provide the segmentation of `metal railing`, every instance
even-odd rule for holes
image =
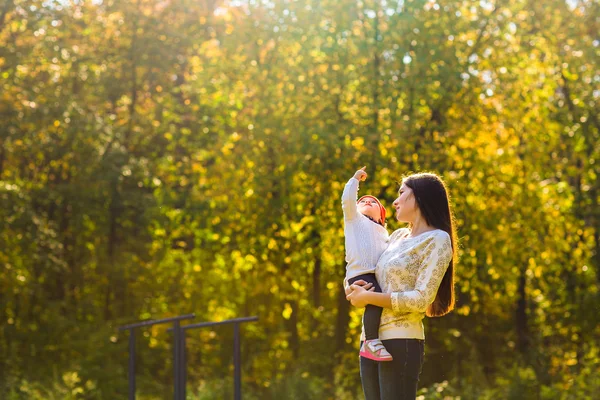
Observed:
[[[187,369],[185,349],[186,338],[185,331],[192,329],[229,324],[234,324],[234,400],[241,400],[241,342],[240,325],[241,323],[257,321],[258,317],[254,316],[215,322],[204,322],[182,326],[179,331],[180,338],[178,340],[181,345],[181,349],[182,353],[178,359],[181,364],[180,370],[183,372],[179,375],[180,380],[175,382],[176,388],[175,392],[179,394],[180,398],[176,395],[175,400],[186,400]],[[169,328],[170,332],[175,328]]]
[[[186,330],[221,325],[230,324],[234,324],[234,400],[241,400],[241,343],[240,324],[247,322],[251,322],[259,320],[257,316],[232,319],[223,321],[213,322],[204,322],[182,326],[179,324],[182,320],[195,318],[195,313],[175,317],[156,320],[151,320],[143,321],[119,327],[119,331],[130,330],[129,343],[129,365],[128,369],[129,381],[129,400],[135,400],[136,393],[135,372],[135,330],[136,328],[172,322],[174,327],[168,329],[169,332],[173,331],[174,335],[173,356],[174,362],[173,366],[174,370],[174,400],[186,400],[186,394],[187,375],[186,354]]]
[[[128,372],[129,380],[128,393],[129,391],[128,400],[135,400],[136,394],[135,369],[135,329],[137,328],[173,322],[174,326],[173,328],[175,332],[174,339],[174,372],[175,382],[180,381],[181,367],[179,360],[181,352],[181,345],[179,342],[180,337],[179,333],[181,329],[180,322],[182,320],[195,318],[195,314],[189,314],[180,316],[155,320],[151,320],[143,321],[119,327],[118,330],[121,331],[129,330],[129,361]],[[175,392],[175,399],[180,399],[177,396],[177,392]]]

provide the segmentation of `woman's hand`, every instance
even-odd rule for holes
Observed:
[[[368,292],[374,291],[373,284],[367,284],[363,281],[358,281],[346,288],[346,297],[355,307],[362,308],[369,304],[368,299]]]
[[[360,169],[354,174],[354,178],[358,180],[359,181],[365,181],[367,177],[367,173],[365,172],[366,166],[365,166]]]
[[[368,289],[372,288],[373,284],[371,283],[367,283],[367,282],[363,280],[359,280],[353,283],[353,285],[356,285],[361,286],[368,290]],[[345,292],[346,296],[353,292],[352,285],[347,285],[349,286],[345,287]]]

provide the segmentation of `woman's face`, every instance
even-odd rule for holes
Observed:
[[[411,188],[407,186],[403,183],[400,188],[398,192],[398,197],[393,203],[393,207],[396,211],[395,215],[397,220],[400,222],[405,222],[410,223],[414,222],[418,210],[414,194]]]

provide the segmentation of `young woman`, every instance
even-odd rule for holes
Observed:
[[[396,219],[409,224],[409,228],[402,228],[392,234],[387,248],[378,260],[375,273],[381,288],[381,294],[370,290],[372,284],[359,280],[346,288],[347,299],[356,307],[374,305],[383,308],[379,333],[382,343],[393,358],[391,362],[381,363],[362,357],[360,359],[361,380],[366,400],[384,400],[415,399],[424,356],[424,331],[422,320],[425,315],[431,317],[442,316],[454,309],[454,264],[457,244],[448,192],[441,178],[434,174],[422,173],[407,176],[401,185],[398,198],[393,203]]]

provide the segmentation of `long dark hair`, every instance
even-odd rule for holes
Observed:
[[[455,306],[454,279],[454,266],[457,259],[457,248],[458,242],[455,230],[455,225],[454,216],[451,208],[449,195],[444,182],[439,176],[433,173],[419,173],[406,176],[402,182],[407,186],[412,189],[415,200],[427,224],[438,229],[443,230],[450,235],[453,255],[436,295],[434,302],[430,305],[426,311],[427,317],[437,317],[445,315],[452,311]]]

